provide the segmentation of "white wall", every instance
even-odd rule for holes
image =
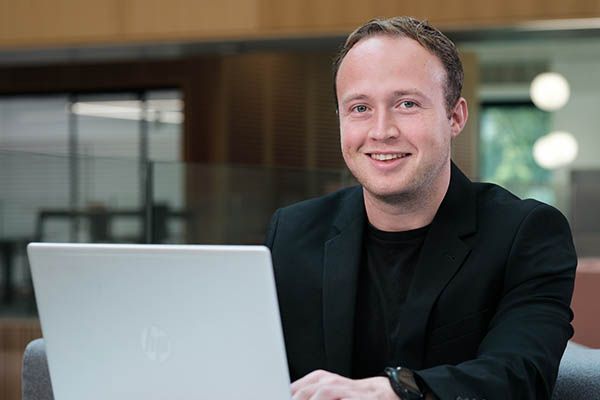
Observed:
[[[556,57],[552,64],[552,69],[564,75],[570,84],[571,90],[571,96],[569,102],[561,109],[555,112],[553,116],[553,126],[555,130],[565,130],[573,134],[579,143],[579,154],[570,167],[575,169],[588,168],[600,168],[600,49],[598,50],[598,58],[566,59],[562,57]]]

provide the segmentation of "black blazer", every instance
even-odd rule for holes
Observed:
[[[440,399],[537,399],[550,398],[566,342],[572,335],[570,302],[575,278],[576,256],[567,220],[556,209],[534,200],[521,200],[496,185],[470,182],[453,164],[449,189],[429,229],[401,319],[406,330],[399,343],[403,356],[393,364],[413,369]],[[349,377],[352,371],[355,301],[366,217],[361,187],[355,187],[280,209],[273,216],[265,244],[271,249],[291,379],[295,380],[316,369],[323,369]]]

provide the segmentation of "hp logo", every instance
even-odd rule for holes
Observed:
[[[171,355],[171,342],[169,337],[165,331],[155,326],[151,326],[142,330],[141,339],[141,347],[147,358],[152,361],[157,361],[161,363],[165,362]]]

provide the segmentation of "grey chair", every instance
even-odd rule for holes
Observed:
[[[552,398],[554,400],[589,399],[600,399],[600,349],[593,349],[577,344],[573,342],[569,342],[561,360],[558,377]]]
[[[560,400],[600,399],[600,349],[592,349],[570,342],[561,361],[557,382],[552,400]],[[43,339],[36,339],[27,346],[24,354],[22,376],[22,400],[53,400],[52,390],[46,358],[45,347]]]
[[[53,395],[46,357],[45,344],[43,339],[36,339],[29,343],[24,351],[22,374],[22,400],[53,400]]]

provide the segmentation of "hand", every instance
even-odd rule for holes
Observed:
[[[392,389],[388,379],[384,377],[378,377],[356,380],[349,379],[336,374],[321,370],[317,370],[294,382],[291,386],[292,395],[294,400],[398,400],[398,398]]]

